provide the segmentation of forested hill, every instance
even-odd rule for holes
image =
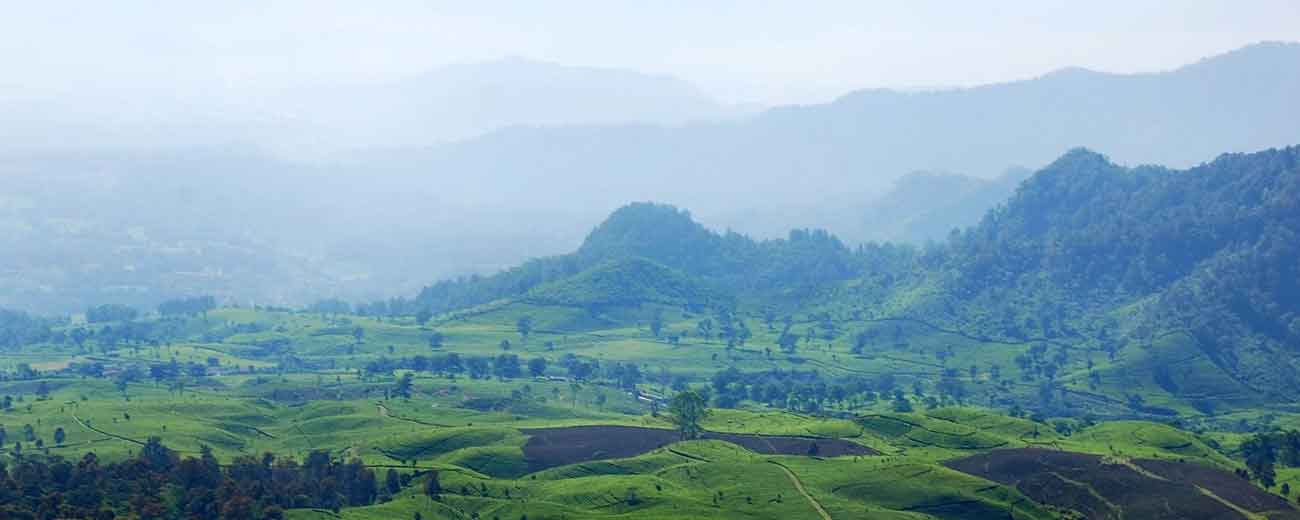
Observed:
[[[922,261],[929,285],[924,297],[910,299],[899,315],[921,316],[988,337],[1013,340],[1056,339],[1114,353],[1125,348],[1145,349],[1179,338],[1174,344],[1184,359],[1202,356],[1239,384],[1261,394],[1279,396],[1300,389],[1300,284],[1300,239],[1300,146],[1248,154],[1232,154],[1184,171],[1148,166],[1126,169],[1089,150],[1073,150],[1026,181],[1008,203],[990,212],[979,225],[952,237],[939,260]],[[916,295],[906,287],[882,298]]]
[[[643,202],[627,205],[617,210],[589,234],[579,249],[572,254],[536,259],[492,276],[477,276],[439,282],[422,290],[415,304],[438,312],[485,303],[493,300],[519,296],[542,284],[567,278],[611,261],[639,259],[657,263],[690,276],[708,279],[710,284],[725,292],[767,294],[773,292],[810,294],[820,286],[859,275],[867,264],[861,260],[867,255],[896,259],[911,257],[910,248],[903,246],[875,246],[853,250],[824,230],[793,230],[784,239],[758,240],[733,232],[719,233],[707,229],[693,220],[689,212],[668,205]]]
[[[659,264],[728,296],[712,302],[734,302],[743,312],[759,313],[776,307],[796,314],[837,310],[857,315],[919,319],[976,336],[1015,342],[1039,339],[1075,342],[1112,353],[1181,332],[1225,373],[1258,389],[1300,388],[1300,369],[1291,350],[1300,342],[1300,288],[1296,258],[1300,258],[1300,146],[1245,154],[1229,154],[1186,171],[1152,166],[1125,168],[1090,150],[1072,150],[1024,182],[1008,202],[989,212],[977,226],[952,235],[947,243],[922,249],[878,243],[849,248],[827,232],[799,230],[780,240],[757,241],[735,233],[717,233],[700,226],[685,210],[641,202],[619,209],[594,230],[576,253],[535,260],[497,275],[442,282],[424,289],[416,303],[440,311],[522,296],[538,285],[567,279],[613,260],[640,259]],[[599,280],[608,288],[610,273],[656,273],[660,269],[607,269],[607,273],[575,279]],[[680,291],[681,281],[674,279],[670,287],[656,289]],[[627,286],[655,287],[641,281]]]
[[[1078,313],[1160,293],[1162,308],[1195,294],[1205,304],[1252,317],[1252,325],[1279,337],[1300,333],[1300,326],[1289,332],[1296,310],[1296,233],[1300,228],[1300,171],[1296,170],[1300,146],[1249,154],[1224,155],[1214,161],[1183,172],[1156,167],[1122,168],[1087,150],[1074,150],[1027,180],[1007,204],[989,213],[979,225],[954,238],[948,250],[954,292],[990,296],[990,301],[1009,302],[1034,298],[1055,298]],[[1222,284],[1226,277],[1234,278],[1231,286]]]

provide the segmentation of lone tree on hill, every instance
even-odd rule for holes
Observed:
[[[533,324],[531,316],[526,315],[518,318],[516,325],[517,325],[517,329],[522,341],[526,342],[533,329]]]
[[[677,426],[683,440],[697,439],[703,430],[700,424],[710,413],[705,398],[693,390],[688,390],[679,393],[673,398],[669,406],[670,419],[673,424]]]
[[[408,400],[411,395],[413,383],[413,378],[411,372],[406,372],[397,380],[394,391],[394,394]]]

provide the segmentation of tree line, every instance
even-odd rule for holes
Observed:
[[[182,519],[273,520],[283,519],[286,508],[320,508],[338,512],[341,508],[370,505],[393,495],[412,479],[390,471],[383,483],[358,458],[343,462],[322,451],[313,451],[302,461],[266,453],[260,456],[241,455],[222,466],[207,446],[196,456],[181,457],[155,437],[149,439],[134,457],[120,462],[104,463],[91,451],[75,462],[58,457],[38,457],[20,456],[11,464],[0,463],[0,518],[27,519],[87,518],[92,519],[134,518],[144,520]],[[436,481],[436,473],[426,478]]]

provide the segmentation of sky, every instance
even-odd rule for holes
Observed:
[[[448,64],[477,62],[516,56],[571,65],[617,68],[683,78],[723,102],[771,105],[824,102],[854,89],[967,86],[1034,77],[1067,65],[1112,72],[1161,71],[1262,40],[1300,40],[1300,2],[1289,0],[1097,0],[1069,2],[1034,0],[975,2],[827,0],[818,2],[708,1],[524,1],[423,2],[399,0],[366,2],[325,0],[200,2],[121,0],[113,2],[4,1],[0,27],[0,90],[46,93],[93,87],[203,96],[238,96],[248,92],[338,84],[384,82]]]

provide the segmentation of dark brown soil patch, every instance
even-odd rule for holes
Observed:
[[[1208,519],[1221,520],[1245,518],[1241,513],[1199,491],[1195,486],[1199,485],[1243,509],[1259,512],[1270,511],[1288,513],[1294,511],[1287,503],[1242,481],[1240,486],[1227,479],[1241,479],[1230,473],[1212,468],[1177,462],[1154,460],[1134,461],[1143,469],[1166,479],[1154,478],[1123,464],[1104,463],[1101,456],[1033,448],[994,451],[945,463],[950,468],[997,482],[1013,486],[1030,498],[1044,504],[1076,510],[1091,519],[1141,518],[1146,519]]]
[[[681,441],[677,431],[664,429],[623,426],[577,426],[569,427],[526,429],[520,431],[530,437],[522,449],[530,471],[595,460],[633,457]],[[731,442],[756,453],[831,457],[849,455],[877,455],[874,450],[845,440],[807,437],[753,435],[706,432],[702,438]]]
[[[1232,473],[1205,466],[1158,459],[1138,459],[1133,462],[1143,469],[1172,481],[1199,486],[1212,492],[1217,496],[1231,502],[1248,511],[1260,513],[1271,511],[1289,511],[1293,509],[1286,500],[1274,494],[1265,492],[1246,480]]]

